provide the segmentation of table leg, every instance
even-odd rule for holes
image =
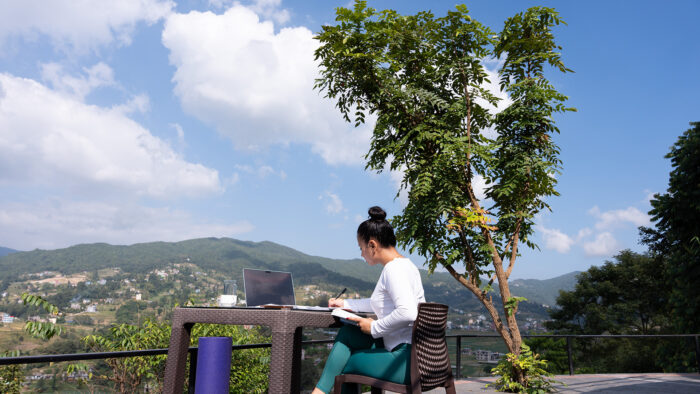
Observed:
[[[166,393],[179,394],[183,392],[184,381],[185,377],[185,368],[187,359],[187,355],[190,341],[190,332],[193,324],[186,324],[182,326],[173,324],[170,340],[166,363],[163,392]]]
[[[292,382],[293,376],[294,344],[295,332],[278,332],[272,331],[272,343],[269,382],[269,394],[285,394],[290,393],[295,394],[299,392],[294,390]]]
[[[294,336],[293,349],[293,355],[292,374],[291,391],[294,393],[299,393],[301,390],[301,372],[302,368],[301,361],[301,356],[303,333],[303,329],[304,328],[300,327],[295,330]]]

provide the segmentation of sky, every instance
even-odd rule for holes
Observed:
[[[275,242],[312,255],[343,259],[360,257],[354,234],[370,206],[381,205],[392,217],[405,207],[405,199],[396,197],[401,174],[366,172],[363,157],[369,146],[372,123],[358,127],[345,123],[332,102],[311,88],[319,70],[312,53],[319,43],[312,38],[324,24],[334,24],[336,7],[352,5],[347,1],[118,0],[114,1],[38,0],[0,0],[0,246],[23,250],[63,248],[75,244],[101,242],[120,244],[216,237]],[[547,75],[578,112],[556,115],[563,168],[557,177],[560,196],[548,200],[553,211],[538,215],[535,240],[541,250],[524,250],[511,277],[545,279],[604,263],[623,248],[642,252],[637,227],[650,224],[648,213],[653,194],[666,191],[670,164],[663,156],[691,121],[699,121],[700,51],[699,1],[589,1],[466,1],[472,17],[498,32],[506,18],[535,5],[554,6],[568,25],[554,28],[565,64],[576,73]],[[429,8],[439,17],[457,4],[445,1],[369,1],[371,7],[412,14]],[[494,76],[498,62],[486,62]],[[418,256],[410,256],[419,267],[424,261]]]

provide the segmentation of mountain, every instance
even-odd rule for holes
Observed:
[[[381,266],[369,266],[361,259],[341,260],[307,255],[288,247],[270,242],[253,242],[224,238],[204,238],[171,243],[165,242],[142,243],[128,246],[99,243],[78,245],[62,249],[18,252],[0,257],[0,291],[27,274],[53,270],[67,275],[83,272],[95,272],[100,269],[119,267],[122,272],[140,274],[167,267],[173,264],[186,262],[194,264],[204,271],[212,270],[242,282],[242,268],[252,268],[291,271],[296,286],[311,284],[322,286],[330,290],[347,288],[364,296],[369,296],[381,271]],[[456,309],[485,312],[479,301],[447,273],[438,271],[429,276],[426,270],[421,270],[426,297],[430,301],[445,303]],[[512,289],[514,295],[527,297],[531,301],[520,305],[521,313],[547,318],[546,310],[541,304],[553,305],[558,290],[573,288],[571,284],[576,272],[544,281],[534,280],[515,280],[516,287]]]
[[[527,298],[529,301],[550,306],[554,306],[560,290],[569,291],[573,290],[577,282],[577,277],[582,271],[575,271],[553,278],[544,280],[528,279],[516,279],[510,281],[510,287],[513,294]]]
[[[16,250],[0,246],[0,257],[4,256],[9,254],[19,252]]]

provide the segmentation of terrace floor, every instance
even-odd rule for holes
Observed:
[[[700,393],[700,374],[650,373],[646,374],[599,374],[561,375],[555,376],[555,380],[563,382],[567,386],[557,385],[558,392],[563,393],[687,393],[695,394]],[[496,381],[493,377],[462,379],[456,382],[456,393],[484,393],[497,392],[493,387],[484,388],[485,385]],[[427,392],[432,394],[444,393],[444,390],[437,389]]]

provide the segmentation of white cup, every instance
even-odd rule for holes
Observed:
[[[237,295],[227,294],[223,294],[225,295],[220,295],[218,299],[218,305],[222,307],[231,307],[236,305],[237,301]]]

